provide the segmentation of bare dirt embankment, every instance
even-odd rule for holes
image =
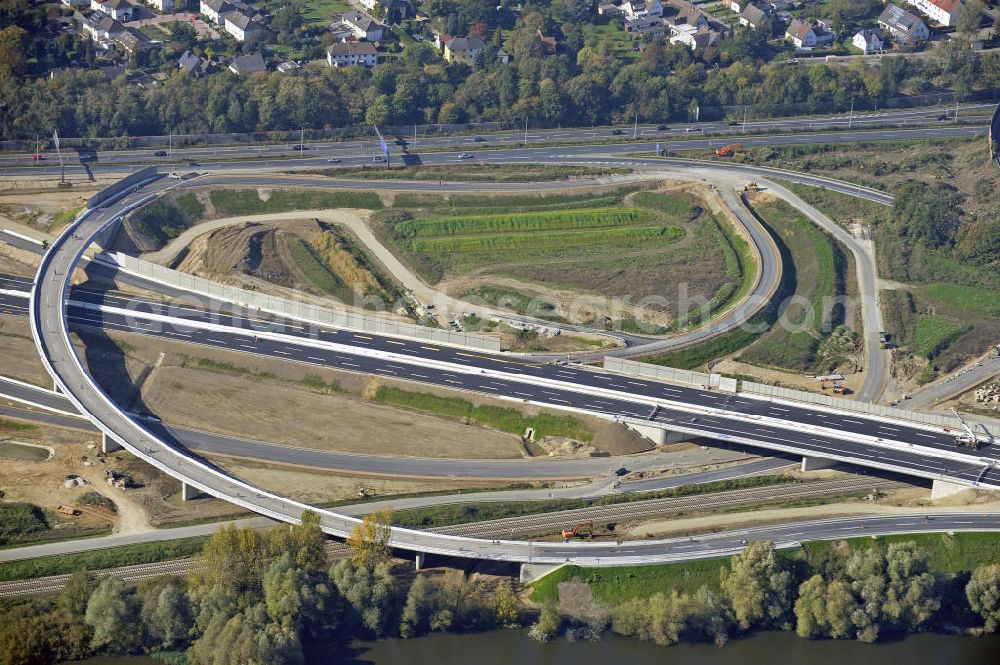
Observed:
[[[246,438],[301,447],[365,454],[445,458],[517,458],[543,452],[525,446],[517,435],[426,413],[376,403],[373,398],[380,384],[406,390],[463,399],[473,404],[518,408],[528,417],[544,410],[490,397],[390,379],[377,379],[364,375],[220,350],[186,345],[129,334],[114,334],[111,341],[83,332],[89,347],[84,355],[102,386],[120,403],[133,410],[155,413],[168,423]],[[627,454],[652,449],[650,442],[600,419],[580,418],[595,435],[588,445],[608,454]],[[563,415],[558,410],[543,411]]]

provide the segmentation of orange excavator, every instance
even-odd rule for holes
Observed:
[[[589,520],[577,524],[571,529],[567,528],[562,530],[562,537],[566,540],[576,537],[583,537],[583,533],[586,532],[590,538],[593,538],[593,522]]]
[[[742,144],[738,143],[733,143],[717,149],[715,151],[716,156],[723,157],[728,157],[732,155],[736,150],[742,147]]]

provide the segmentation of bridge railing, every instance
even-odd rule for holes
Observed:
[[[96,208],[137,186],[158,177],[158,166],[154,165],[140,169],[97,192],[88,199],[87,204],[88,209]]]
[[[216,300],[255,310],[317,325],[328,326],[378,334],[473,348],[478,350],[496,352],[500,350],[500,337],[482,335],[435,328],[353,312],[335,310],[304,302],[292,300],[223,284],[175,270],[121,253],[102,252],[94,256],[96,260],[123,272]]]

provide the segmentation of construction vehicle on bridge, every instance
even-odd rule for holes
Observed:
[[[589,538],[593,538],[594,534],[593,529],[593,521],[587,520],[577,524],[571,529],[567,528],[562,530],[562,536],[565,542],[568,542],[571,538],[578,537],[583,537],[584,532],[588,533]]]
[[[729,157],[733,155],[737,149],[742,148],[742,144],[738,143],[732,143],[717,149],[715,151],[716,156],[721,157]]]
[[[984,426],[980,425],[984,430],[984,434],[977,434],[973,429],[955,408],[951,408],[950,410],[960,422],[965,432],[956,436],[956,445],[977,449],[983,445],[993,443],[993,437],[989,435]]]

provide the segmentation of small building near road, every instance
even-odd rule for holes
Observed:
[[[764,10],[763,8],[755,4],[748,4],[740,14],[739,21],[741,25],[759,30],[765,26],[770,12]]]
[[[182,54],[178,60],[178,68],[197,78],[208,74],[212,67],[212,63],[205,58],[198,56],[189,50]]]
[[[360,11],[348,11],[341,16],[342,20],[351,30],[354,36],[358,39],[364,39],[370,41],[379,41],[383,39],[387,27],[374,18]]]
[[[930,33],[926,24],[917,16],[893,4],[888,4],[878,19],[878,24],[892,36],[893,40],[902,45],[911,46],[928,39]]]
[[[486,45],[484,41],[478,37],[454,37],[444,43],[444,59],[449,62],[459,62],[474,68],[476,67],[477,58],[485,51]]]
[[[884,50],[885,44],[882,33],[881,28],[865,28],[856,33],[851,41],[853,45],[864,53],[869,53],[878,52]]]
[[[126,0],[91,0],[90,7],[95,11],[100,12],[120,22],[126,22],[131,20],[135,11],[135,7]]]
[[[235,74],[240,75],[248,75],[254,73],[266,71],[266,65],[262,55],[259,53],[254,53],[249,55],[242,55],[235,57],[229,65],[229,70]]]
[[[264,42],[268,39],[269,34],[266,28],[252,16],[242,12],[234,11],[225,15],[224,29],[238,41],[242,43],[253,44]]]
[[[377,64],[378,52],[374,45],[370,42],[333,43],[327,50],[327,61],[329,66],[336,67],[354,66],[359,65],[371,68]]]
[[[906,0],[907,3],[915,7],[933,21],[943,26],[948,27],[954,26],[956,23],[958,11],[962,4],[962,0]]]

